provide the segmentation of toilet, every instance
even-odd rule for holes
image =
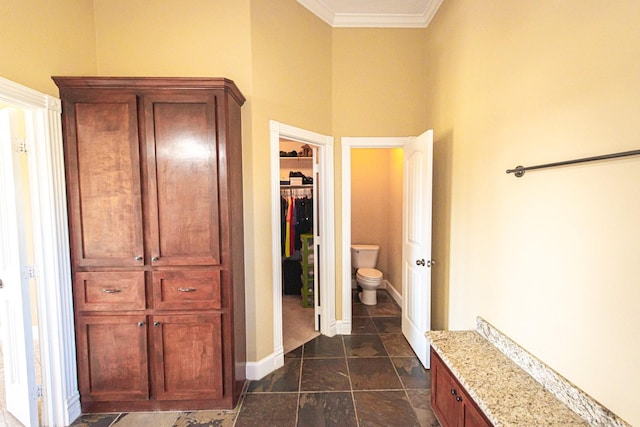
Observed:
[[[355,244],[351,246],[351,261],[352,267],[356,272],[356,281],[363,291],[359,293],[360,301],[366,305],[376,305],[377,301],[376,291],[382,283],[383,273],[375,268],[379,249],[379,245]]]

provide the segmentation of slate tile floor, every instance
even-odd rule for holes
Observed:
[[[78,427],[127,427],[131,426],[176,427],[232,426],[239,427],[331,426],[340,427],[396,426],[400,427],[421,426],[439,426],[430,407],[430,372],[423,369],[401,332],[401,310],[386,291],[378,291],[378,305],[365,307],[354,294],[352,317],[352,335],[331,337],[320,336],[285,355],[284,366],[261,380],[250,382],[243,398],[236,409],[227,411],[161,412],[113,414],[85,414],[72,425]]]

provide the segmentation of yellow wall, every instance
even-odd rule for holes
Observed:
[[[203,76],[226,77],[234,81],[246,96],[251,93],[251,59],[250,0],[167,0],[152,2],[141,0],[93,0],[95,11],[97,59],[98,75],[110,76]]]
[[[53,2],[48,0],[11,0],[0,3],[0,26],[2,34],[0,38],[0,76],[26,86],[54,96],[58,94],[57,88],[50,77],[54,75],[96,74],[95,34],[93,20],[92,0],[62,0]]]
[[[3,2],[0,17],[1,76],[52,95],[58,94],[50,75],[141,75],[224,76],[234,80],[248,99],[243,109],[248,340],[248,360],[257,361],[273,352],[269,179],[269,146],[268,119],[272,119],[336,137],[336,225],[340,231],[340,136],[414,136],[429,128],[435,129],[433,252],[437,263],[433,271],[433,326],[454,329],[474,327],[474,316],[481,315],[632,424],[640,424],[640,411],[633,400],[640,385],[640,345],[636,339],[640,315],[635,306],[640,299],[638,254],[640,250],[639,158],[527,173],[521,180],[503,173],[506,168],[638,148],[639,136],[640,44],[640,3],[627,1],[569,0],[558,2],[495,0],[450,0],[443,3],[429,29],[332,29],[293,0],[166,0],[152,5],[141,0],[12,0]],[[337,314],[341,313],[341,282],[336,280]]]
[[[434,228],[438,230],[434,245],[437,271],[444,265],[449,272],[436,274],[438,316],[446,316],[438,321],[452,329],[474,328],[476,315],[484,317],[525,348],[633,425],[640,425],[640,410],[637,399],[640,382],[640,342],[637,338],[640,325],[640,263],[637,258],[640,253],[640,157],[530,172],[520,179],[504,173],[507,168],[637,149],[639,141],[640,91],[640,3],[626,1],[570,0],[542,2],[533,0],[457,0],[444,2],[427,32],[429,90],[428,125],[436,130]]]
[[[268,2],[257,0],[252,2],[251,14],[253,73],[254,86],[252,116],[252,126],[253,138],[251,152],[244,160],[245,174],[249,171],[251,181],[248,187],[245,179],[245,193],[250,195],[252,202],[245,210],[245,232],[250,237],[245,256],[249,273],[248,294],[247,314],[253,318],[248,320],[248,357],[252,360],[259,360],[273,353],[273,312],[272,257],[271,252],[272,236],[270,210],[270,180],[279,180],[278,176],[270,177],[270,161],[269,120],[274,120],[324,134],[331,134],[331,29],[294,0],[274,0]]]
[[[347,136],[400,136],[417,135],[424,132],[426,123],[425,112],[426,99],[424,69],[425,58],[424,41],[425,29],[366,29],[334,28],[333,33],[333,71],[334,75],[333,94],[333,127],[334,135]]]
[[[402,149],[391,149],[389,161],[389,197],[388,201],[389,211],[389,216],[387,224],[388,232],[390,236],[388,239],[388,264],[386,273],[389,281],[392,283],[397,293],[402,294],[402,249],[403,244],[402,239],[403,215],[403,165],[404,158]]]
[[[351,240],[353,244],[375,244],[380,246],[376,268],[382,271],[384,279],[389,281],[400,294],[402,293],[401,258],[402,250],[402,149],[353,149],[351,153]]]
[[[403,136],[418,135],[426,130],[426,110],[425,39],[426,29],[408,29],[334,28],[332,32],[333,42],[332,56],[333,78],[333,135],[336,141],[336,213],[337,243],[341,242],[342,217],[341,192],[341,158],[340,137],[379,136]],[[338,264],[336,268],[336,313],[340,320],[342,310],[342,265]],[[342,259],[341,247],[336,247],[336,260]]]

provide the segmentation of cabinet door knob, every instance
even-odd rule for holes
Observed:
[[[143,257],[139,255],[135,257],[135,260],[138,261],[142,261],[143,259]]]
[[[462,397],[461,396],[457,396],[456,399],[459,403],[460,402],[462,401]]]
[[[159,259],[159,257],[155,256],[154,255],[151,259],[151,261],[158,261]]]
[[[145,325],[145,322],[141,321],[140,321],[136,324],[140,327],[141,327]]]
[[[156,327],[160,326],[160,322],[159,321],[155,321],[153,324],[155,328]]]
[[[451,393],[452,395],[456,395],[456,390],[455,389],[451,389]]]

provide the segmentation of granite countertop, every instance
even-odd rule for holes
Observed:
[[[590,424],[573,411],[478,332],[471,331],[428,331],[426,335],[433,348],[491,422],[496,426],[584,426]]]

